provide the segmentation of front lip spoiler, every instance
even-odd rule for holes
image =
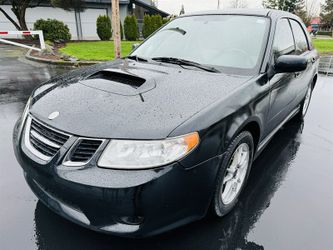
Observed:
[[[24,172],[24,176],[29,185],[36,196],[40,198],[39,200],[45,205],[53,211],[58,214],[77,224],[79,224],[87,228],[100,232],[114,234],[129,234],[137,232],[140,228],[141,224],[133,225],[116,222],[110,225],[105,225],[101,227],[97,227],[92,225],[87,217],[83,212],[78,209],[75,209],[68,205],[60,201],[55,197],[44,189],[37,181],[33,179],[28,177],[26,172]]]

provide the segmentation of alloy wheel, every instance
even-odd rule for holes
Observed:
[[[237,197],[243,185],[246,176],[250,161],[250,146],[246,143],[241,143],[236,149],[228,166],[224,177],[223,182],[221,193],[222,202],[226,205],[234,201]]]

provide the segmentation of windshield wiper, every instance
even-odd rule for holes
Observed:
[[[187,32],[184,30],[178,27],[174,28],[172,28],[166,29],[164,30],[175,31],[181,33],[183,35],[185,35]]]
[[[134,60],[138,62],[140,61],[143,62],[148,62],[148,59],[141,57],[140,57],[136,55],[130,55],[123,58],[128,59]]]
[[[167,63],[176,64],[182,66],[192,66],[209,72],[220,73],[220,71],[213,67],[208,66],[195,62],[183,59],[170,57],[155,57],[151,60]]]

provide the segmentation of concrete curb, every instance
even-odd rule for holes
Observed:
[[[71,66],[75,67],[84,66],[94,65],[95,64],[102,63],[102,61],[82,61],[70,62],[72,61],[55,60],[49,59],[39,58],[31,55],[31,51],[32,51],[31,49],[26,53],[25,58],[32,61],[54,65],[63,66]]]

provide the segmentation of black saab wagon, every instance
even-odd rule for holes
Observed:
[[[78,224],[97,231],[131,237],[141,237],[154,235],[202,218],[209,212],[221,217],[227,214],[234,207],[250,173],[251,164],[282,125],[294,116],[301,120],[305,116],[317,78],[318,57],[304,26],[298,17],[286,12],[263,10],[236,10],[203,12],[182,16],[173,20],[156,32],[125,58],[81,69],[55,78],[39,86],[32,94],[21,117],[15,127],[13,139],[16,156],[24,171],[25,179],[38,198],[53,211]]]

